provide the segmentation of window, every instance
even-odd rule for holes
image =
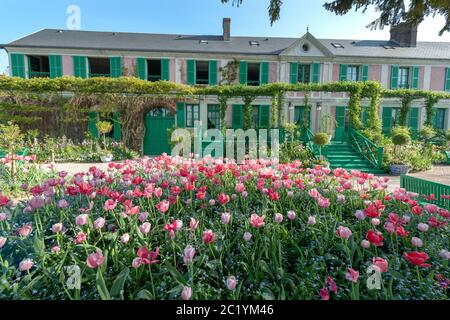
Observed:
[[[249,41],[250,46],[259,46],[259,41]]]
[[[209,61],[196,61],[196,84],[209,84]]]
[[[89,77],[110,77],[110,59],[108,58],[88,58],[89,66]]]
[[[298,82],[307,84],[308,83],[310,82],[310,75],[311,65],[307,65],[303,64],[298,66]]]
[[[248,64],[247,77],[247,85],[252,86],[259,86],[260,84],[260,64],[258,63],[250,63]]]
[[[218,105],[208,105],[207,110],[208,125],[208,129],[220,129],[220,124],[221,120],[220,113],[220,106]]]
[[[151,60],[147,60],[148,77],[148,81],[154,82],[157,81],[161,80],[161,60],[157,59],[153,59]]]
[[[401,88],[408,89],[410,85],[410,69],[406,67],[401,67],[399,68],[398,87]]]
[[[434,125],[436,129],[444,130],[445,128],[446,109],[440,108],[436,110],[435,118],[435,122]]]
[[[196,121],[200,120],[200,118],[199,105],[195,105],[187,104],[186,107],[186,127],[194,127]]]
[[[334,48],[339,49],[343,49],[344,47],[342,44],[338,43],[331,43]]]
[[[49,57],[47,56],[28,56],[29,66],[29,78],[46,77],[50,77]]]
[[[347,71],[347,81],[352,81],[354,82],[359,81],[359,66],[348,66]]]
[[[252,106],[252,119],[253,127],[251,128],[259,128],[259,107],[257,104],[256,106]]]

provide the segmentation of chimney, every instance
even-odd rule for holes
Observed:
[[[226,41],[231,41],[231,18],[223,18],[223,40]]]
[[[405,47],[416,47],[417,43],[418,26],[410,23],[403,22],[398,24],[399,25],[392,26],[390,32],[391,36],[390,40],[395,42],[399,44],[400,46]]]

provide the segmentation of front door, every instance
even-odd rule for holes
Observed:
[[[336,109],[336,116],[335,114],[336,124],[335,135],[333,139],[333,141],[338,142],[344,142],[348,140],[349,126],[349,119],[348,108],[344,106],[337,106]]]
[[[153,156],[157,156],[166,153],[170,155],[171,151],[171,147],[169,143],[168,129],[172,128],[175,122],[173,114],[168,110],[163,108],[159,108],[151,111],[145,116],[145,125],[146,131],[144,139],[144,155]]]

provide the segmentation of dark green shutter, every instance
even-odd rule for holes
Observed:
[[[122,61],[121,57],[110,57],[110,77],[113,78],[117,78],[122,77]]]
[[[408,115],[408,125],[412,132],[414,133],[418,131],[419,113],[419,108],[410,108]]]
[[[260,67],[260,83],[261,85],[270,83],[269,82],[269,63],[267,62],[261,62]]]
[[[397,65],[392,65],[391,68],[391,89],[396,89],[398,88],[399,66]]]
[[[83,78],[87,78],[86,62],[87,58],[84,56],[75,56],[73,57],[74,67],[74,76],[77,77]]]
[[[444,90],[446,91],[450,91],[450,68],[446,68],[446,72],[445,85]]]
[[[369,66],[367,65],[363,65],[362,67],[361,80],[364,81],[368,81]]]
[[[242,129],[243,127],[243,121],[244,113],[243,115],[244,110],[243,109],[243,105],[233,105],[232,108],[232,128],[235,129]]]
[[[181,102],[177,103],[177,127],[180,128],[184,128],[185,126],[185,104]]]
[[[247,83],[248,77],[247,79],[248,63],[245,61],[241,61],[240,64],[239,70],[240,78],[239,76],[240,84],[246,85]]]
[[[259,128],[266,128],[266,129],[270,127],[270,105],[260,105],[259,108]]]
[[[217,83],[218,70],[217,69],[217,61],[213,60],[212,60],[210,61],[209,62],[209,85],[216,85]]]
[[[94,137],[99,137],[99,133],[97,128],[96,125],[98,121],[98,113],[96,112],[89,112],[88,115],[88,130],[90,134]]]
[[[50,78],[56,78],[61,77],[63,76],[62,63],[62,56],[58,55],[50,55],[49,58]]]
[[[294,62],[290,63],[290,82],[291,84],[295,84],[298,83],[298,63]]]
[[[383,107],[382,116],[382,128],[384,133],[386,134],[390,132],[391,130],[392,120],[392,116],[393,108],[391,107]]]
[[[169,59],[161,59],[161,80],[169,81],[170,79],[170,63]]]
[[[147,59],[143,58],[137,58],[137,70],[138,78],[144,80],[148,80],[148,70]]]
[[[26,78],[25,65],[25,56],[22,54],[11,54],[11,74],[13,77],[17,77]]]
[[[188,60],[187,63],[187,84],[190,85],[195,85],[196,83],[196,61],[194,60]]]
[[[412,67],[412,82],[411,89],[419,89],[419,85],[420,69],[419,67]]]
[[[113,136],[116,141],[121,141],[121,127],[120,112],[114,112],[113,115]]]
[[[347,81],[347,77],[348,65],[342,64],[340,66],[340,78],[339,76],[340,81]]]
[[[312,69],[311,82],[314,83],[319,83],[320,81],[320,65],[319,63],[315,63],[312,65]]]

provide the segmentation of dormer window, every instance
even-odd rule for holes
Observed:
[[[260,46],[259,41],[249,41],[250,46],[259,46],[259,44]]]
[[[342,44],[338,43],[331,43],[332,46],[337,49],[344,49],[344,46]]]
[[[200,45],[204,45],[208,44],[208,40],[200,40],[199,43]]]

